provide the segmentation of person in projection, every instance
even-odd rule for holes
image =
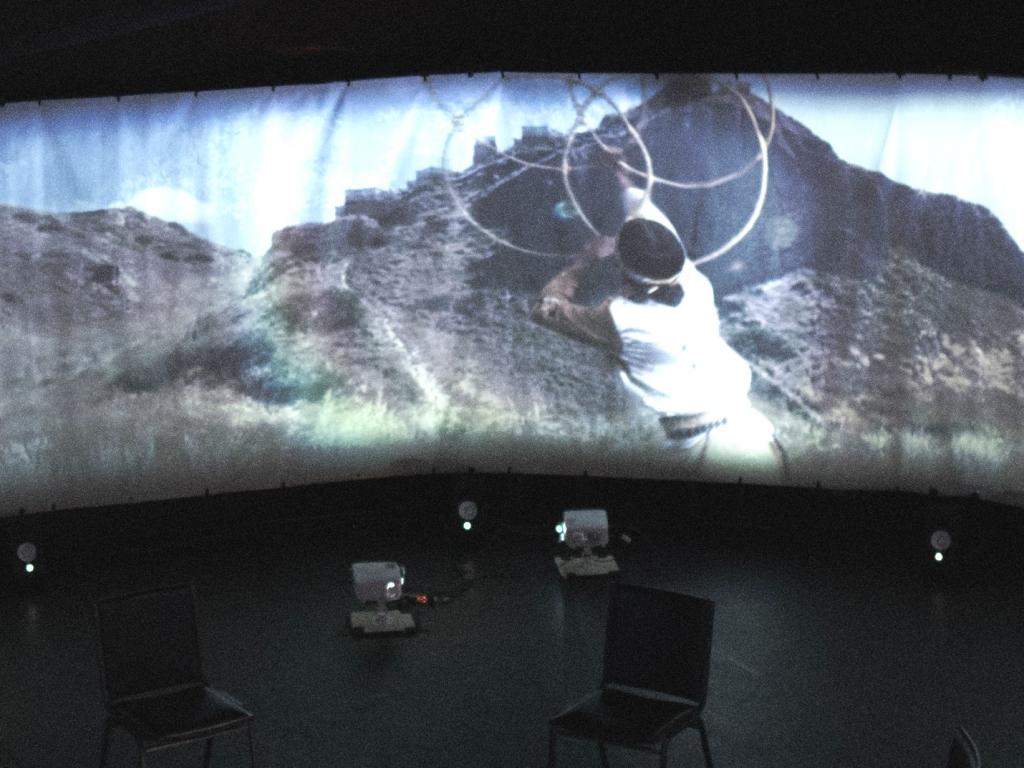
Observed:
[[[719,318],[710,281],[695,266],[669,218],[619,171],[626,220],[615,237],[596,238],[569,267],[553,278],[543,289],[531,312],[532,320],[576,340],[602,348],[616,358],[624,387],[658,415],[669,444],[678,447],[697,462],[737,460],[784,473],[785,461],[771,424],[750,402],[751,369],[744,359],[719,335]],[[593,307],[575,302],[582,275],[605,257],[618,256],[623,275],[622,292]]]

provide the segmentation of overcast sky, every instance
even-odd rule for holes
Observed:
[[[300,222],[330,220],[348,188],[400,188],[421,168],[439,165],[456,114],[464,113],[463,128],[451,141],[449,164],[455,170],[470,164],[474,139],[494,135],[500,147],[508,147],[526,125],[547,125],[562,132],[572,128],[579,104],[593,92],[554,76],[501,76],[491,75],[433,77],[428,85],[419,77],[322,85],[68,101],[10,104],[0,110],[0,202],[62,212],[128,205],[180,223],[217,242],[262,255],[276,229]],[[1024,150],[1024,80],[931,77],[774,75],[771,80],[777,106],[831,144],[841,158],[926,191],[950,193],[990,207],[1020,244],[1024,244]],[[654,92],[659,84],[651,77],[631,75],[613,79],[584,114],[590,126],[617,107],[626,110]],[[741,75],[760,95],[766,95],[759,76]],[[604,85],[609,77],[589,74],[584,81]]]

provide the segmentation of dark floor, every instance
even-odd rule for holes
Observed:
[[[394,766],[543,766],[546,760],[547,718],[595,687],[600,673],[607,580],[560,582],[553,565],[550,540],[506,533],[481,552],[456,551],[448,538],[405,530],[390,547],[385,529],[358,536],[327,519],[248,543],[163,552],[126,552],[52,574],[44,591],[0,597],[0,730],[17,768],[92,766],[97,762],[103,717],[91,605],[95,596],[186,579],[196,584],[208,677],[255,712],[257,760],[261,767]],[[980,747],[985,767],[1021,766],[1024,747],[1024,605],[1020,578],[986,578],[983,565],[968,577],[936,579],[936,570],[900,562],[892,552],[875,557],[867,543],[791,548],[750,535],[657,533],[636,523],[631,542],[615,544],[625,581],[666,586],[715,600],[717,607],[709,701],[706,717],[717,767],[942,766],[956,725],[965,725]],[[355,640],[346,633],[347,613],[352,607],[348,566],[353,559],[397,559],[408,567],[407,589],[461,594],[445,605],[417,609],[421,630],[415,637]],[[225,735],[213,751],[216,766],[246,765],[245,739]],[[560,751],[560,766],[598,766],[593,746],[566,740]],[[673,744],[671,765],[701,765],[698,737],[693,730]],[[201,765],[201,751],[186,749],[154,755],[152,766]],[[612,750],[612,766],[655,766],[656,757]],[[134,765],[129,740],[117,739],[110,764]]]

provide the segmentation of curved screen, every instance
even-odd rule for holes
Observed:
[[[937,489],[1000,496],[1021,492],[1024,400],[1024,84],[1017,80],[915,77],[513,75],[492,74],[6,105],[0,118],[0,511],[98,504],[357,477],[465,469],[685,478],[875,488]]]

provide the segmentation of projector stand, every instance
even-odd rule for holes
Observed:
[[[412,615],[396,610],[366,610],[364,611],[355,611],[350,614],[350,624],[354,634],[364,635],[412,634],[416,628]]]
[[[613,555],[598,556],[594,555],[586,549],[582,556],[566,558],[555,557],[555,562],[561,576],[565,578],[572,576],[602,576],[618,572],[619,568]]]

